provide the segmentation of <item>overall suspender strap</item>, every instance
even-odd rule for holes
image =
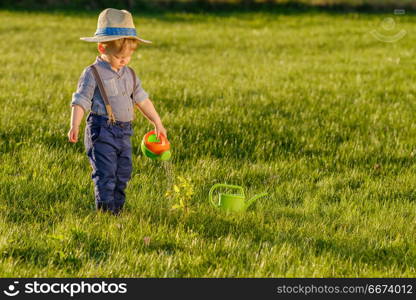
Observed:
[[[130,70],[132,74],[133,80],[133,89],[132,96],[131,95],[132,99],[136,88],[136,76],[135,72],[132,68],[128,67]]]
[[[128,68],[131,72],[133,79],[133,90],[131,96],[131,97],[133,104],[133,109],[132,116],[133,120],[135,118],[134,109],[134,93],[136,89],[136,76],[135,72],[132,68],[128,67]]]
[[[107,95],[102,81],[97,69],[94,65],[91,65],[91,69],[93,72],[93,74],[97,83],[99,90],[104,101],[108,116],[109,121],[112,125],[113,124],[117,121],[116,120],[113,113],[112,108],[109,102],[108,96]]]

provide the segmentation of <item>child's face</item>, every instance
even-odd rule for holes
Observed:
[[[127,65],[130,61],[132,55],[134,51],[130,49],[127,49],[117,54],[106,54],[107,60],[110,64],[113,69],[119,70],[123,67]]]

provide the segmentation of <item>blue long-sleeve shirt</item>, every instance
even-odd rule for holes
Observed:
[[[94,64],[97,68],[101,78],[116,120],[124,122],[132,121],[134,117],[134,104],[146,100],[148,96],[147,92],[142,88],[140,79],[136,76],[136,86],[132,96],[134,83],[132,73],[126,65],[117,72],[112,69],[110,64],[99,57],[98,56]],[[107,115],[104,101],[101,95],[90,66],[85,68],[79,80],[77,91],[72,96],[71,106],[75,105],[79,105],[86,111],[90,110],[96,114]]]

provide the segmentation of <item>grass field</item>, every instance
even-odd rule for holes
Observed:
[[[415,56],[414,16],[307,13],[298,14],[256,13],[135,15],[136,27],[143,38],[152,40],[155,44],[139,48],[132,63],[162,117],[173,149],[173,158],[170,164],[151,161],[140,153],[140,138],[153,127],[137,112],[134,138],[134,173],[128,187],[126,210],[121,217],[95,213],[90,167],[81,141],[74,145],[67,142],[71,97],[83,68],[95,60],[95,45],[80,41],[79,37],[93,35],[98,14],[15,12],[2,10],[0,14],[0,62],[2,69],[0,80],[0,276],[5,277],[338,277],[411,277],[416,275],[416,189]],[[210,206],[208,199],[209,188],[217,182],[243,185],[250,196],[266,191],[270,196],[259,200],[245,214],[227,215]],[[177,200],[165,195],[178,181],[177,176],[187,177],[195,192],[191,200],[192,211],[170,210]],[[373,30],[392,35],[398,30],[407,30],[407,36],[393,43],[380,42],[369,33]],[[388,16],[396,19],[396,29],[388,32],[380,24]]]

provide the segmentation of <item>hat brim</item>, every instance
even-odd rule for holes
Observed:
[[[80,39],[84,41],[91,42],[106,42],[110,41],[124,38],[135,39],[141,42],[141,43],[150,44],[153,42],[139,38],[135,36],[124,36],[112,35],[110,36],[103,36],[85,37],[81,37]]]

